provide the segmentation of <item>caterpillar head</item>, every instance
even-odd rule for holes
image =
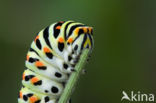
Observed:
[[[77,55],[81,54],[81,52],[85,49],[90,49],[90,51],[92,51],[93,45],[93,39],[92,34],[93,32],[92,27],[85,26],[83,25],[84,26],[80,26],[76,28],[75,27],[75,31],[74,29],[72,35],[68,38],[67,43],[70,44],[71,44],[72,49],[75,55]]]

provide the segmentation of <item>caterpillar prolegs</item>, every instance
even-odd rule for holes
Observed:
[[[71,73],[75,71],[75,65],[78,63],[80,55],[81,55],[84,49],[89,49],[91,53],[93,48],[93,44],[92,27],[87,26],[81,23],[76,22],[72,21],[68,21],[64,22],[62,21],[53,24],[44,29],[39,32],[32,43],[30,48],[27,54],[25,63],[27,69],[24,71],[22,79],[22,84],[23,86],[19,92],[18,103],[57,103],[57,102],[63,91],[69,78]]]

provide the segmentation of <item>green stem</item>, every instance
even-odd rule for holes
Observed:
[[[87,49],[85,50],[84,50],[77,65],[76,64],[75,69],[76,71],[72,73],[69,79],[63,92],[58,102],[59,103],[67,103],[68,99],[69,100],[74,87],[75,87],[75,85],[79,77],[82,72],[82,69],[85,63],[88,56],[89,50]]]

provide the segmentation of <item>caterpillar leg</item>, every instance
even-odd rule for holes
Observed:
[[[87,70],[85,69],[84,70],[83,68],[82,73],[84,76],[87,72]]]

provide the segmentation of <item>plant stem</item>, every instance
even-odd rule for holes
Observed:
[[[88,56],[89,51],[90,50],[86,49],[82,52],[82,54],[78,63],[75,67],[75,69],[76,71],[72,73],[68,81],[62,94],[58,102],[59,103],[67,103],[68,99],[69,100],[72,93],[73,89],[75,86],[79,77],[82,72],[82,69],[85,63]]]

